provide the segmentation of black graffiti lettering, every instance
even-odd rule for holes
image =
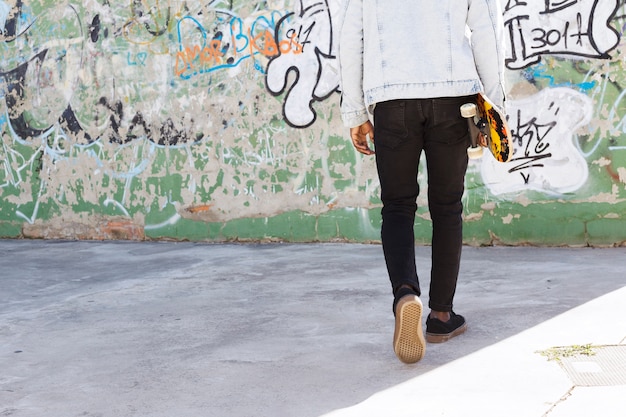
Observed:
[[[165,146],[170,145],[170,146],[188,142],[188,135],[184,130],[176,128],[172,119],[168,118],[163,124],[160,129],[160,135],[158,139],[157,144]]]
[[[578,3],[578,0],[569,0],[561,1],[549,0],[545,0],[545,10],[540,13],[545,14],[554,13],[566,9]]]
[[[576,38],[576,43],[579,47],[583,45],[583,37],[589,38],[589,34],[582,31],[582,16],[578,13],[576,21],[578,29],[575,33],[570,34],[570,22],[565,22],[564,27],[562,28],[555,28],[547,30],[543,28],[536,28],[531,31],[535,35],[532,39],[533,42],[531,48],[534,49],[543,49],[555,47],[561,45],[563,50],[569,50],[568,41],[569,38]]]
[[[560,43],[562,37],[559,31],[555,29],[548,31],[542,28],[538,28],[531,31],[538,36],[536,36],[532,39],[534,43],[532,48],[544,48],[547,46],[554,46]]]
[[[511,131],[514,141],[519,148],[523,150],[523,155],[512,158],[511,162],[514,166],[509,169],[509,173],[519,172],[527,185],[530,176],[522,171],[532,168],[545,166],[542,161],[552,157],[552,154],[548,151],[550,144],[547,139],[550,133],[556,125],[556,121],[543,124],[538,123],[537,118],[533,118],[525,123],[521,123],[521,111],[517,112],[517,127]]]
[[[505,58],[506,67],[514,67],[515,63],[520,61],[525,62],[527,61],[527,57],[525,56],[526,48],[525,40],[520,21],[528,18],[528,16],[518,16],[505,23],[505,27],[508,27],[510,43],[509,50],[513,56]],[[519,43],[521,44],[521,48],[515,48],[515,39],[519,39]],[[518,57],[518,52],[524,55],[522,57]]]
[[[2,35],[3,41],[8,42],[15,40],[19,34],[18,33],[18,22],[22,12],[23,1],[17,0],[15,4],[9,14],[8,18],[4,24],[4,27]]]
[[[145,120],[141,112],[137,112],[134,116],[129,126],[128,132],[126,135],[128,140],[133,140],[143,136],[150,136],[150,129]],[[136,134],[135,129],[140,126],[143,130],[142,134]]]
[[[510,42],[506,64],[509,69],[521,69],[538,62],[543,55],[568,55],[600,59],[610,59],[609,53],[619,45],[620,35],[611,25],[610,16],[614,16],[618,6],[614,0],[545,0],[543,4],[510,0],[505,7],[504,16]]]
[[[111,143],[125,144],[142,137],[146,137],[150,141],[159,145],[170,146],[185,144],[191,141],[196,142],[205,136],[202,134],[198,134],[192,139],[187,131],[182,128],[178,129],[172,119],[168,118],[164,121],[159,129],[159,134],[155,135],[143,116],[140,112],[135,113],[128,126],[128,130],[126,134],[122,136],[121,128],[124,123],[124,108],[122,103],[118,101],[111,105],[104,96],[99,100],[99,104],[103,106],[110,111],[109,124],[112,131],[109,139]],[[139,127],[142,131],[138,132]]]
[[[583,33],[582,30],[582,16],[579,12],[577,15],[577,21],[578,29],[579,29],[577,33],[569,36],[571,36],[577,38],[576,43],[576,45],[580,46],[584,45],[583,44],[582,40],[583,36],[588,36],[588,33]]]
[[[70,104],[64,111],[59,120],[61,126],[71,133],[78,141],[81,137],[84,140],[85,144],[93,143],[95,141],[88,133],[84,131],[79,122]]]
[[[95,43],[98,41],[101,28],[101,26],[100,15],[96,15],[93,19],[89,27],[90,38],[93,43]]]
[[[306,45],[312,43],[309,39],[314,28],[317,22],[313,22],[305,31],[305,36],[304,40],[301,40],[301,34],[298,35],[299,43],[303,46],[303,50]],[[302,26],[301,29],[302,31]]]
[[[149,126],[140,112],[136,113],[128,125],[128,132],[124,135],[121,129],[124,124],[124,108],[122,102],[118,101],[112,104],[103,96],[97,103],[107,109],[110,114],[108,126],[112,131],[109,137],[110,143],[125,144],[141,137],[146,137],[151,141],[160,145],[180,145],[191,141],[196,142],[205,136],[199,132],[192,139],[185,129],[176,129],[172,120],[168,118],[159,130],[159,135],[154,137]],[[47,53],[47,49],[38,54],[30,61],[23,64],[8,72],[0,73],[0,77],[5,79],[7,93],[4,98],[8,109],[8,120],[14,133],[24,140],[31,140],[42,135],[53,126],[33,127],[23,105],[26,97],[24,86],[29,65],[37,63],[44,60]],[[68,105],[58,119],[59,125],[72,135],[76,143],[85,144],[92,143],[99,139],[93,137],[83,129],[72,107]]]
[[[298,46],[295,47],[298,53],[303,53],[305,49],[306,45],[310,44],[313,42],[309,39],[316,24],[316,22],[312,22],[305,30],[303,25],[300,25],[297,31],[293,28],[288,29],[285,34],[286,38],[285,40],[289,42],[290,45],[294,44]]]
[[[119,100],[112,106],[105,97],[101,97],[98,104],[108,109],[111,113],[109,118],[110,126],[113,131],[110,137],[110,141],[113,143],[123,144],[129,142],[128,138],[122,138],[120,132],[120,128],[122,124],[124,116],[123,113],[123,105]]]
[[[504,8],[504,12],[509,11],[516,7],[520,7],[528,5],[527,4],[527,2],[522,0],[508,0],[508,1]]]
[[[40,128],[31,127],[29,120],[26,116],[23,104],[26,98],[26,94],[24,88],[26,81],[26,76],[29,66],[34,61],[36,66],[45,59],[48,50],[44,50],[36,55],[29,61],[22,64],[10,71],[0,74],[5,79],[7,86],[7,93],[5,96],[5,100],[8,110],[9,120],[14,131],[22,138],[33,138],[39,136],[50,127]]]
[[[512,173],[535,167],[544,167],[544,164],[539,162],[552,157],[551,153],[541,155],[535,155],[512,159],[511,162],[515,162],[518,164],[514,167],[507,172]],[[524,177],[524,173],[521,173],[522,177]]]

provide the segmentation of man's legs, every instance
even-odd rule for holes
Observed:
[[[469,102],[470,98],[447,98],[432,100],[432,112],[427,130],[424,147],[426,156],[428,177],[428,200],[433,229],[432,238],[432,264],[429,306],[435,311],[444,312],[452,311],[454,297],[459,270],[462,246],[462,216],[463,206],[461,201],[464,191],[465,176],[468,163],[467,151],[468,143],[467,121],[460,114],[460,105]]]
[[[460,264],[462,245],[462,198],[468,161],[467,153],[468,139],[467,121],[460,114],[459,108],[463,104],[472,100],[472,97],[433,99],[424,146],[426,156],[428,173],[428,199],[433,228],[432,241],[432,264],[429,305],[432,311],[427,322],[427,340],[431,342],[442,342],[465,331],[466,325],[464,318],[452,312]]]
[[[377,104],[375,111],[375,146],[378,174],[381,186],[381,199],[383,203],[381,237],[386,264],[394,295],[399,297],[408,292],[399,289],[412,289],[415,294],[420,295],[420,291],[415,262],[414,220],[417,207],[416,201],[419,191],[417,180],[419,161],[423,143],[421,124],[423,119],[421,115],[421,102],[417,100],[396,100]],[[398,300],[396,296],[394,307]]]
[[[419,361],[425,353],[425,342],[422,327],[422,304],[419,298],[420,290],[415,263],[414,220],[417,207],[416,201],[419,191],[417,180],[419,160],[423,144],[422,127],[421,102],[417,100],[396,100],[377,104],[375,111],[375,146],[377,166],[381,187],[381,198],[383,202],[381,235],[384,254],[394,296],[395,326],[393,344],[394,351],[399,359],[407,364]]]
[[[432,269],[429,307],[437,312],[448,312],[452,310],[460,263],[462,244],[462,198],[468,161],[467,153],[468,139],[467,121],[460,115],[460,105],[473,100],[473,96],[453,98],[410,100],[397,100],[378,104],[375,111],[375,142],[378,173],[381,185],[381,198],[383,203],[381,236],[386,263],[394,294],[402,287],[411,286],[420,296],[420,290],[415,265],[414,220],[417,207],[416,200],[419,193],[417,178],[421,150],[425,150],[428,170],[428,198],[433,227],[432,244]]]
[[[378,104],[375,111],[375,142],[378,173],[381,185],[381,198],[383,202],[381,236],[386,263],[394,295],[394,312],[396,316],[396,329],[394,335],[394,349],[399,358],[406,362],[416,362],[423,356],[425,349],[421,326],[422,305],[417,296],[421,295],[415,264],[414,220],[417,207],[416,200],[419,193],[417,177],[421,152],[425,150],[428,168],[429,207],[433,224],[431,285],[429,305],[433,311],[427,321],[427,340],[434,342],[444,341],[463,332],[466,327],[464,318],[451,312],[458,276],[462,244],[462,198],[468,160],[466,151],[469,144],[467,122],[460,114],[460,107],[472,97],[438,99],[396,100]]]

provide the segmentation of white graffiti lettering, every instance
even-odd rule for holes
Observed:
[[[592,111],[592,103],[588,97],[569,88],[554,88],[545,90],[521,100],[513,100],[509,105],[509,125],[514,141],[514,153],[511,161],[504,163],[496,162],[493,157],[483,157],[482,170],[483,180],[491,192],[496,195],[527,190],[533,190],[551,194],[562,194],[572,192],[581,187],[588,177],[588,164],[575,145],[576,130],[590,123]]]
[[[332,54],[332,31],[331,16],[328,3],[315,0],[305,0],[298,3],[295,11],[282,18],[276,28],[276,44],[286,43],[299,45],[298,53],[285,54],[281,49],[279,55],[270,60],[267,69],[267,87],[270,92],[276,95],[281,95],[287,90],[283,108],[284,118],[291,125],[295,127],[308,127],[316,121],[316,113],[312,107],[312,101],[323,101],[339,87],[337,72],[333,68],[335,58]],[[289,85],[288,75],[293,72],[297,74],[296,79]]]

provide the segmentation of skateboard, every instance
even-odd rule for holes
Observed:
[[[485,96],[479,92],[476,97],[476,103],[467,103],[460,107],[461,113],[463,117],[467,118],[470,131],[471,140],[471,144],[468,150],[468,155],[470,159],[476,159],[481,157],[483,153],[483,148],[488,148],[496,160],[500,162],[509,162],[513,153],[512,141],[506,119],[506,115],[502,112]]]

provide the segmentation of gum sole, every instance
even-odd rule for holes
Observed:
[[[401,298],[396,307],[396,318],[394,336],[394,351],[399,359],[405,363],[413,363],[417,362],[424,356],[425,350],[425,342],[422,327],[422,304],[418,297],[414,295],[408,295]]]

